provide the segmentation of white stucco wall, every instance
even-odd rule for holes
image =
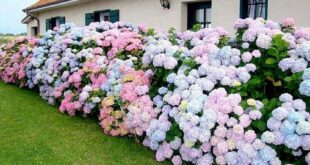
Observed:
[[[268,19],[279,22],[288,17],[291,17],[295,19],[297,26],[310,27],[310,0],[268,0],[268,16],[267,14]],[[223,26],[231,35],[235,32],[233,28],[234,22],[239,18],[240,14],[240,0],[212,0],[212,27]]]
[[[38,17],[40,20],[40,27],[41,33],[45,33],[45,20],[53,17],[60,16],[66,17],[66,22],[72,22],[79,26],[85,26],[85,13],[90,13],[98,10],[111,9],[120,9],[120,21],[129,22],[136,24],[142,24],[159,29],[166,30],[172,27],[176,28],[177,31],[184,31],[187,27],[187,3],[206,1],[211,1],[209,0],[170,0],[171,4],[171,8],[168,10],[161,7],[159,0],[79,0],[84,2],[76,5],[69,6],[43,11],[38,13]],[[310,26],[310,0],[269,0],[268,9],[268,19],[271,19],[275,21],[279,21],[289,16],[294,18],[299,26]],[[212,0],[212,12],[211,27],[223,26],[231,35],[234,33],[233,26],[234,22],[239,18],[240,13],[240,0]],[[28,35],[30,32],[32,25],[28,25]]]
[[[38,25],[37,26],[37,21],[35,20],[31,20],[31,21],[27,23],[27,36],[31,36],[32,34],[31,33],[32,27],[37,27]]]
[[[299,26],[310,27],[310,0],[269,0],[268,13],[268,19],[271,19],[276,21],[280,21],[288,17],[291,17],[295,19],[297,25]]]
[[[211,19],[212,23],[212,27],[216,27],[220,26],[224,28],[228,31],[231,36],[234,32],[233,25],[235,21],[239,18],[240,14],[240,0],[213,0],[212,3],[212,14]]]
[[[136,24],[144,24],[148,26],[153,27],[157,29],[167,30],[172,27],[179,31],[184,31],[187,27],[187,2],[192,2],[211,1],[209,0],[170,0],[171,6],[170,10],[163,9],[161,5],[159,0],[98,0],[81,0],[86,2],[75,5],[42,11],[37,14],[40,21],[40,27],[41,33],[44,33],[46,28],[45,25],[45,20],[54,17],[58,16],[62,16],[66,17],[66,22],[72,22],[79,26],[85,26],[85,13],[90,13],[98,10],[111,9],[120,9],[120,21],[129,22]]]
[[[182,15],[181,8],[182,4],[180,0],[172,0],[170,10],[164,9],[161,6],[159,0],[103,0],[94,0],[83,4],[56,9],[45,12],[39,13],[39,18],[41,21],[41,30],[45,30],[45,20],[57,16],[62,16],[66,17],[66,22],[73,22],[79,26],[85,26],[85,13],[90,13],[98,10],[111,9],[120,9],[120,21],[131,22],[137,24],[143,24],[160,29],[166,30],[174,26],[178,30],[185,30],[185,23],[180,20]],[[183,23],[183,27],[181,27]]]

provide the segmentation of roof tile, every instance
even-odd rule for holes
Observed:
[[[67,1],[69,0],[40,0],[38,1],[32,5],[28,7],[25,9],[23,10],[25,11],[29,11],[29,10],[38,8],[47,6],[63,2]]]

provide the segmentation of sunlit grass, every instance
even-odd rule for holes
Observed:
[[[105,164],[109,165],[118,164],[130,164],[135,165],[148,164],[146,165],[159,164],[155,160],[155,154],[150,150],[135,142],[133,139],[107,136],[102,133],[96,119],[91,119],[79,117],[70,117],[57,111],[57,107],[48,105],[45,101],[40,98],[37,92],[16,87],[12,85],[8,85],[0,82],[0,165],[36,164],[52,165],[63,164]]]

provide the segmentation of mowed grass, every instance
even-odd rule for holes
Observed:
[[[39,164],[50,165],[80,164],[84,165],[89,164],[94,165],[98,164],[105,165],[135,165],[170,164],[168,163],[157,163],[155,160],[155,153],[140,144],[135,143],[134,139],[121,137],[111,137],[103,134],[96,120],[80,117],[70,117],[64,114],[58,112],[57,107],[48,105],[44,100],[42,100],[37,92],[25,89],[19,89],[18,87],[0,82],[0,165]]]

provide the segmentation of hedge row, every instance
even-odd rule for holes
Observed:
[[[230,38],[224,28],[204,29],[195,29],[178,33],[173,28],[167,32],[157,31],[151,28],[120,22],[112,24],[108,22],[94,23],[86,27],[76,27],[71,24],[66,24],[37,38],[21,37],[1,48],[0,55],[0,77],[4,82],[38,90],[41,96],[51,104],[60,105],[59,110],[70,115],[97,116],[104,133],[113,136],[132,136],[149,148],[156,151],[157,161],[171,160],[175,165],[188,164],[283,164],[288,163],[301,164],[310,163],[310,116],[309,112],[310,96],[310,29],[306,28],[296,27],[293,19],[289,18],[280,23],[261,19],[240,19],[235,23],[236,35]]]

